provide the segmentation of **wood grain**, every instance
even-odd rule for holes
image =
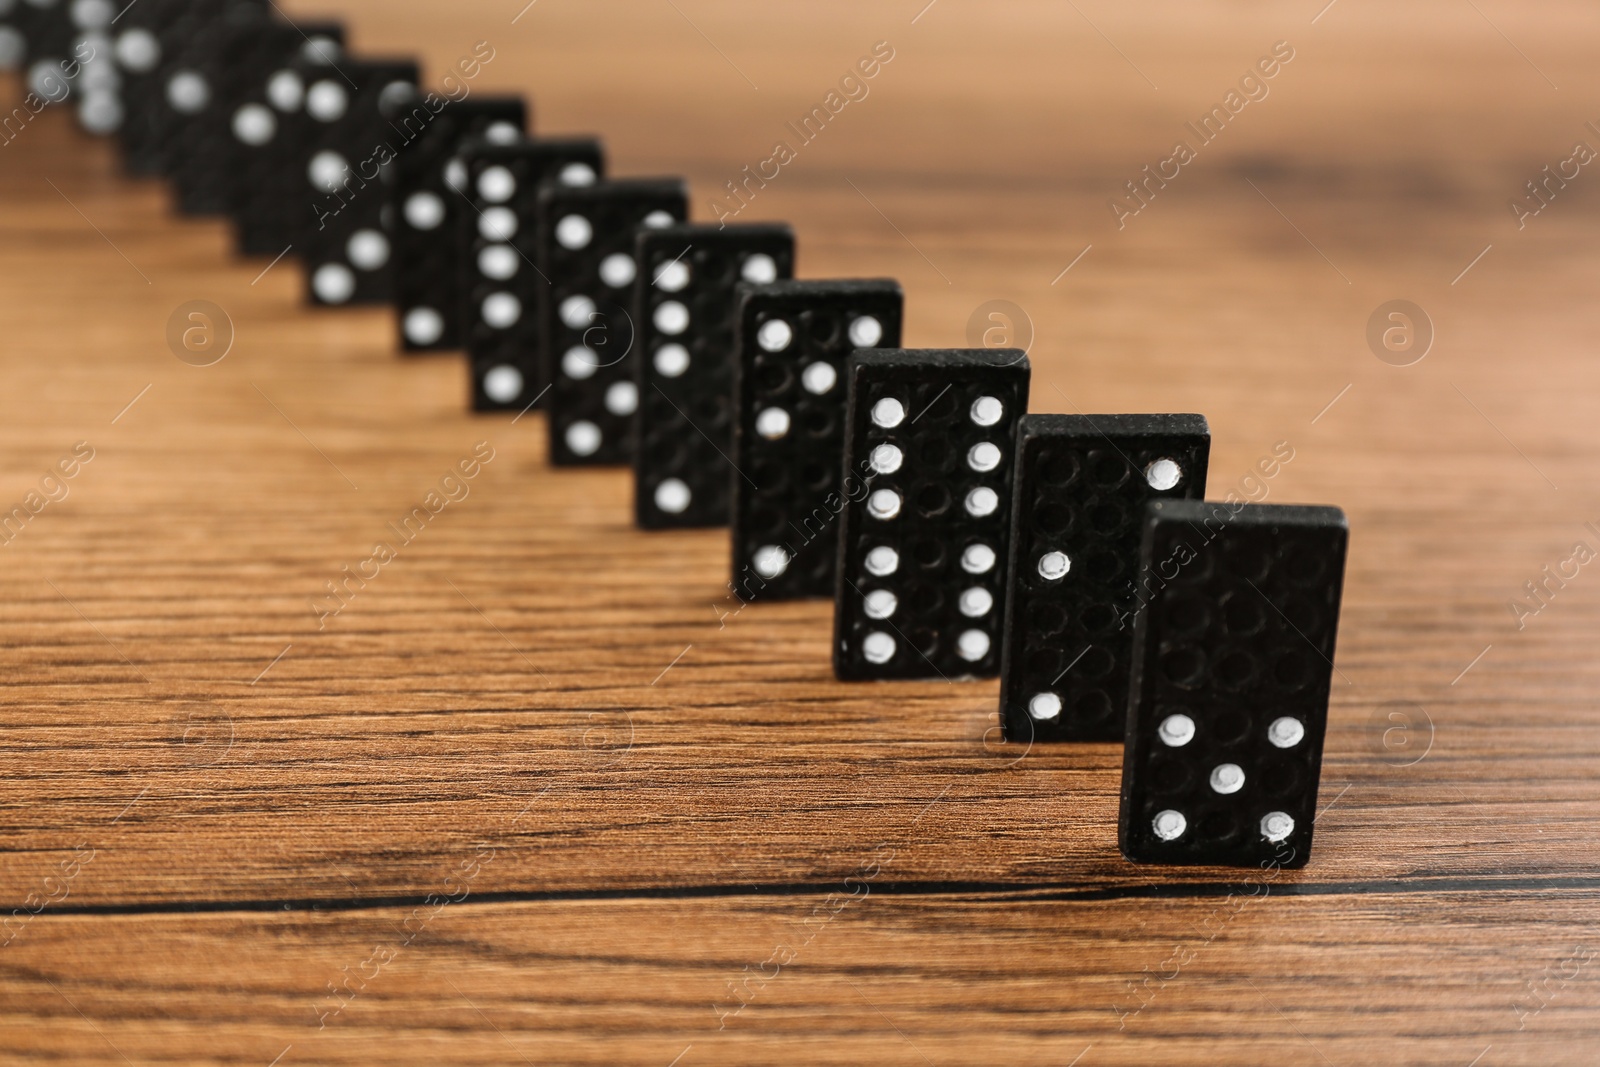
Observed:
[[[703,219],[714,196],[881,39],[896,57],[740,218],[784,218],[797,226],[801,277],[897,275],[908,289],[907,343],[957,345],[985,300],[1015,301],[1034,325],[1035,411],[1203,411],[1214,429],[1211,493],[1341,505],[1351,515],[1352,545],[1315,851],[1309,868],[1283,874],[1133,867],[1116,853],[1117,748],[1000,745],[991,683],[844,686],[830,678],[828,604],[738,606],[726,596],[726,535],[634,531],[627,472],[554,472],[545,463],[541,420],[469,417],[459,359],[399,357],[389,312],[307,310],[296,265],[234,260],[223,226],[172,217],[163,187],[119,175],[113,152],[48,115],[0,150],[0,513],[83,441],[95,455],[0,551],[0,1061],[24,1063],[349,1063],[728,1064],[1589,1064],[1600,1044],[1599,585],[1585,567],[1521,627],[1508,605],[1600,523],[1594,176],[1585,169],[1520,229],[1507,202],[1594,132],[1596,14],[1582,5],[1311,5],[958,3],[677,4],[521,4],[331,1],[288,8],[346,13],[361,50],[421,52],[435,73],[483,39],[497,48],[477,87],[531,92],[541,130],[604,133],[618,174],[686,173]],[[1214,143],[1120,230],[1106,204],[1282,39],[1296,55]],[[482,441],[495,457],[395,560],[322,627],[312,604]],[[1419,302],[1438,330],[1428,357],[1404,369],[1378,361],[1364,340],[1371,311],[1395,297]],[[226,308],[238,339],[217,366],[191,368],[167,351],[167,317],[195,298]],[[1279,440],[1296,456],[1270,482],[1249,479]]]

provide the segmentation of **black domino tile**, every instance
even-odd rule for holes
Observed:
[[[844,464],[860,489],[847,485],[840,527],[833,658],[836,676],[843,680],[990,677],[999,673],[1017,423],[1027,408],[1030,368],[1025,353],[1016,349],[860,351],[851,359]],[[972,461],[990,447],[998,454],[990,464]]]
[[[1338,508],[1167,500],[1149,503],[1143,530],[1131,691],[1126,728],[1118,841],[1126,858],[1143,863],[1299,867],[1310,858],[1348,538],[1346,518]]]
[[[829,598],[835,595],[838,521],[841,500],[848,357],[856,347],[900,345],[904,300],[899,283],[889,279],[801,280],[741,286],[734,387],[734,475],[730,478],[732,535],[731,588],[742,601]]]
[[[632,365],[635,330],[630,309],[636,272],[636,239],[639,228],[660,228],[684,221],[687,214],[687,187],[681,178],[607,180],[586,186],[549,185],[540,193],[539,226],[540,265],[550,284],[541,288],[538,312],[542,341],[540,352],[550,386],[548,413],[551,462],[557,465],[630,465],[633,457],[633,432],[638,390]]]
[[[290,252],[303,253],[298,230],[315,221],[314,208],[326,194],[311,187],[306,170],[315,124],[305,110],[307,87],[325,80],[340,80],[338,69],[347,62],[343,52],[344,30],[337,22],[274,27],[263,31],[264,44],[278,59],[265,65],[268,72],[260,83],[243,89],[229,125],[232,136],[227,143],[228,167],[237,177],[230,191],[239,252],[274,257]]]
[[[549,284],[539,265],[539,195],[548,183],[576,186],[593,184],[606,173],[602,142],[594,138],[536,139],[500,145],[479,137],[462,146],[461,157],[465,170],[464,205],[456,224],[460,246],[459,316],[466,345],[473,410],[521,412],[548,399],[549,384],[540,350],[542,339],[538,309]],[[509,199],[500,197],[509,188]]]
[[[728,526],[729,522],[733,443],[733,367],[736,356],[739,282],[766,284],[793,276],[795,244],[792,228],[782,224],[687,224],[640,232],[636,259],[640,266],[635,284],[636,370],[639,398],[635,462],[635,516],[640,528],[657,529]]]
[[[298,215],[302,225],[297,249],[303,260],[307,299],[316,305],[335,306],[388,303],[393,299],[393,212],[388,208],[387,187],[394,162],[430,124],[432,116],[417,88],[418,65],[410,59],[345,60],[308,83],[305,102],[311,132],[301,156],[302,209],[291,212],[291,224]]]
[[[177,70],[169,74],[166,105],[175,111],[169,148],[168,172],[177,209],[187,215],[216,215],[230,212],[234,198],[231,185],[236,179],[249,177],[231,170],[234,117],[244,102],[249,87],[261,84],[282,59],[276,33],[284,28],[266,5],[236,4],[227,6],[185,43],[175,60]]]
[[[465,184],[468,172],[460,153],[462,147],[480,137],[502,144],[522,142],[528,123],[528,106],[522,98],[475,95],[456,102],[445,102],[413,144],[397,157],[390,194],[395,242],[394,282],[402,351],[452,350],[463,346],[460,216],[472,211]]]
[[[1019,428],[1014,508],[1000,702],[1006,739],[1013,741],[1121,741],[1124,736],[1133,629],[1134,590],[1145,505],[1150,499],[1203,497],[1211,439],[1205,418],[1193,414],[1075,415],[1025,415]]]

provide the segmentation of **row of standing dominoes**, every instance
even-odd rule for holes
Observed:
[[[648,529],[732,526],[732,590],[742,601],[834,597],[834,673],[845,680],[1000,677],[1000,716],[1010,742],[1124,741],[1120,844],[1129,858],[1148,862],[1303,865],[1309,854],[1346,550],[1346,522],[1338,509],[1204,502],[1210,430],[1200,415],[1027,415],[1030,363],[1021,350],[902,350],[903,294],[894,280],[794,280],[795,238],[787,225],[690,225],[681,179],[609,179],[597,139],[531,139],[522,98],[422,92],[415,62],[349,57],[338,22],[287,24],[265,0],[147,0],[118,14],[107,0],[0,2],[0,60],[25,63],[32,100],[77,98],[84,127],[120,136],[129,168],[171,178],[181,211],[232,216],[244,254],[299,253],[314,304],[395,303],[405,351],[466,349],[476,411],[545,409],[553,464],[634,466],[637,524]],[[494,55],[484,44],[451,75],[463,87]]]

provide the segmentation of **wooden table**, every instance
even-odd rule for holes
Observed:
[[[365,52],[421,51],[433,78],[483,39],[496,49],[473,88],[530,91],[542,131],[603,132],[618,174],[686,173],[698,216],[881,40],[894,57],[739,216],[794,222],[802,276],[891,275],[907,286],[909,345],[963,345],[980,304],[1008,299],[1032,320],[1035,411],[1202,411],[1214,429],[1211,494],[1343,505],[1353,536],[1316,848],[1304,871],[1168,870],[1126,864],[1115,847],[1119,751],[1098,745],[1019,748],[997,742],[994,683],[839,685],[829,673],[829,604],[734,607],[721,532],[646,534],[632,528],[628,473],[550,470],[539,417],[470,417],[459,358],[402,358],[389,312],[308,310],[295,262],[237,261],[222,225],[172,217],[164,186],[120,177],[111,150],[47,115],[0,149],[0,502],[46,501],[0,548],[0,1062],[35,1064],[1079,1064],[1592,1064],[1600,1061],[1600,576],[1568,559],[1600,547],[1598,174],[1587,166],[1517,217],[1508,202],[1600,134],[1599,16],[1580,2],[1197,4],[890,2],[638,2],[310,0],[288,8],[344,12]],[[460,499],[321,626],[312,604],[476,447],[494,454]],[[237,334],[227,358],[204,369],[174,359],[164,335],[174,308],[200,298],[225,307]],[[1367,320],[1394,298],[1421,305],[1436,335],[1420,363],[1373,355]],[[1293,52],[1210,144],[1188,131],[1282,40]],[[1195,156],[1118,213],[1108,203],[1183,138]],[[1575,575],[1513,610],[1546,566]],[[1250,473],[1282,441],[1294,456],[1270,481]],[[40,481],[78,448],[72,479]]]

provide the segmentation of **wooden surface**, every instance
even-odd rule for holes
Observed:
[[[908,289],[907,343],[957,345],[984,300],[1013,300],[1034,323],[1035,411],[1202,411],[1214,428],[1211,493],[1344,506],[1353,536],[1315,852],[1303,872],[1134,868],[1115,849],[1119,752],[1111,746],[1007,747],[996,740],[994,683],[841,685],[830,678],[828,604],[735,607],[724,596],[726,537],[716,532],[646,535],[631,528],[627,473],[550,471],[538,418],[469,418],[458,359],[399,357],[388,313],[304,309],[295,265],[234,260],[222,226],[171,217],[164,188],[119,177],[111,151],[49,115],[0,151],[0,499],[8,510],[81,441],[95,456],[0,552],[0,1062],[35,1064],[1230,1064],[1589,1064],[1600,1062],[1600,580],[1583,567],[1521,630],[1509,603],[1582,540],[1600,550],[1596,283],[1598,175],[1587,167],[1520,229],[1507,201],[1595,133],[1597,13],[1582,3],[1188,3],[897,3],[570,2],[503,0],[330,0],[289,9],[344,12],[363,51],[422,51],[433,77],[482,39],[497,50],[475,87],[530,91],[544,132],[603,132],[618,174],[686,173],[697,213],[882,39],[896,57],[741,217],[793,221],[803,276],[898,275]],[[1283,39],[1296,55],[1221,136],[1119,231],[1106,203]],[[495,458],[324,630],[310,605],[481,441]],[[208,369],[175,360],[163,335],[172,310],[195,298],[224,306],[238,331],[232,352]],[[1438,333],[1425,360],[1395,368],[1367,349],[1367,316],[1397,297],[1425,307]],[[1295,456],[1270,482],[1245,481],[1280,440]]]

